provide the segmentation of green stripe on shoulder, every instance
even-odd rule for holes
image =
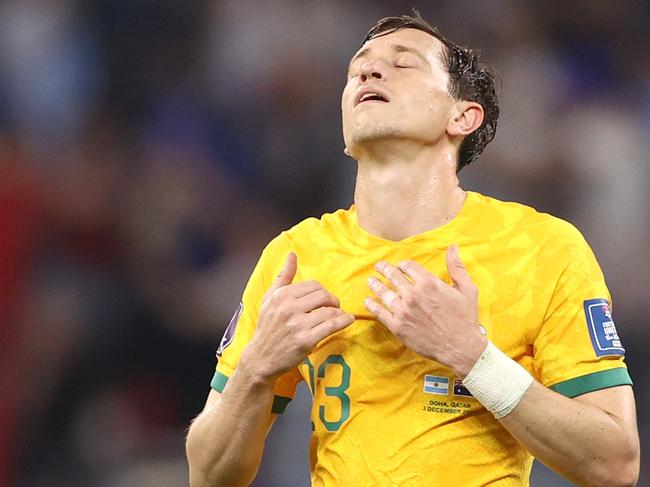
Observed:
[[[271,412],[275,414],[282,414],[285,410],[292,398],[288,397],[278,396],[274,396],[272,405]],[[217,371],[216,370],[211,382],[211,387],[222,394],[229,378],[229,377]]]
[[[549,388],[567,397],[572,398],[587,393],[599,390],[622,385],[632,385],[632,381],[626,368],[615,368],[585,375],[556,384]]]
[[[222,394],[229,377],[217,371],[216,370],[211,382],[211,387]]]

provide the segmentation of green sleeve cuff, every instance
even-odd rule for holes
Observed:
[[[211,387],[217,391],[223,393],[226,384],[229,378],[225,375],[217,371],[216,370],[211,382]]]
[[[271,412],[275,414],[282,414],[285,410],[292,398],[288,397],[280,396],[275,395],[273,401]],[[211,383],[211,387],[222,394],[229,378],[229,377],[217,371],[216,370]]]
[[[632,385],[632,381],[626,368],[616,368],[589,374],[565,381],[561,382],[549,388],[567,397],[572,398],[580,395],[599,390],[622,385]]]

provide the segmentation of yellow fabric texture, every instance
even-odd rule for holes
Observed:
[[[444,254],[450,245],[458,244],[460,256],[479,290],[479,319],[491,341],[548,387],[573,379],[617,368],[627,377],[623,356],[597,357],[590,339],[583,304],[585,300],[610,297],[598,264],[583,236],[569,223],[520,204],[504,202],[470,191],[459,214],[446,225],[395,243],[369,234],[358,225],[355,207],[308,219],[278,236],[267,246],[244,291],[242,313],[232,341],[218,361],[217,373],[230,377],[254,332],[261,301],[291,250],[298,255],[298,272],[294,282],[316,279],[339,298],[343,309],[356,315],[354,324],[320,342],[305,362],[279,380],[274,391],[278,396],[293,397],[297,383],[304,379],[313,394],[312,420],[313,432],[310,455],[313,486],[528,486],[532,459],[480,403],[468,394],[451,370],[412,351],[366,311],[363,302],[369,295],[366,278],[376,274],[373,267],[381,258],[394,264],[407,259],[416,261],[449,284]],[[631,382],[621,379],[600,381],[577,394]]]

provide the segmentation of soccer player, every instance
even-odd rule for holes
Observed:
[[[313,486],[528,486],[533,456],[580,486],[628,486],[636,484],[639,468],[639,446],[634,399],[621,342],[611,317],[610,296],[596,258],[579,232],[569,223],[519,204],[504,202],[460,188],[456,172],[476,159],[494,135],[499,112],[493,77],[474,51],[457,46],[416,15],[379,20],[351,61],[341,104],[346,152],[359,163],[353,207],[304,221],[268,243],[246,287],[242,302],[219,345],[217,367],[205,408],[192,423],[186,443],[192,486],[248,486],[259,467],[268,430],[293,396],[297,384],[304,379],[312,392],[311,478]]]

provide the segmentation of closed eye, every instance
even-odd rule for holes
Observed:
[[[414,68],[420,65],[417,58],[409,53],[402,53],[394,58],[394,66],[397,68]]]

